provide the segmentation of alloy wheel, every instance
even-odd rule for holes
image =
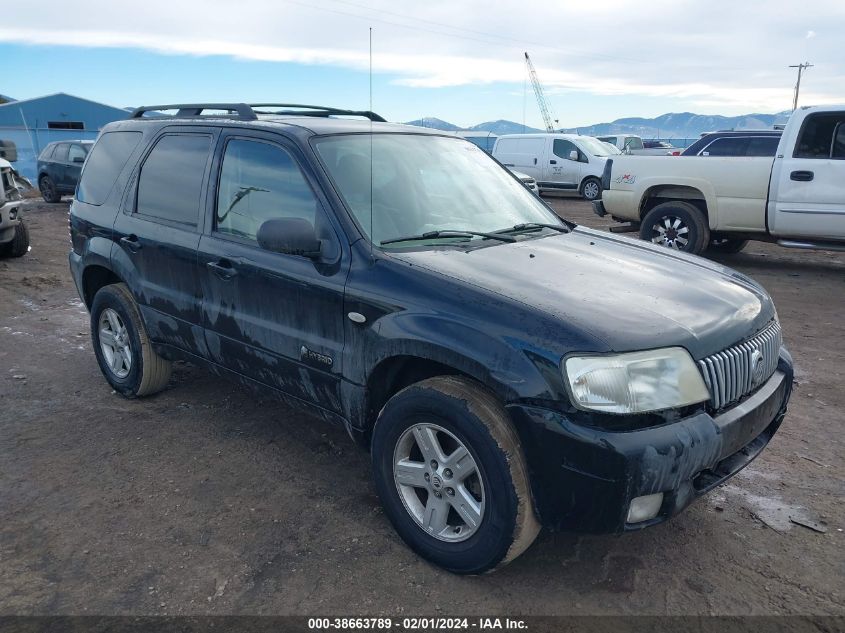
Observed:
[[[679,216],[665,216],[652,226],[652,242],[663,246],[677,250],[685,250],[689,242],[689,228]]]
[[[403,504],[418,525],[428,534],[442,541],[457,542],[466,540],[477,531],[483,520],[485,504],[485,493],[483,480],[475,459],[467,448],[454,434],[435,424],[421,423],[408,428],[400,437],[394,450],[393,469],[394,480]]]
[[[53,199],[55,195],[53,187],[51,182],[47,178],[43,178],[40,182],[40,189],[42,196],[45,200],[49,199]]]
[[[584,185],[583,194],[586,199],[591,200],[598,198],[600,192],[599,187],[597,183],[593,181],[589,181]]]
[[[103,356],[110,371],[118,378],[125,378],[131,370],[132,364],[132,357],[129,333],[124,323],[116,311],[111,308],[107,308],[102,311],[99,320],[99,342]]]

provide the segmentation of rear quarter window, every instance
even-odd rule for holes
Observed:
[[[57,146],[52,144],[44,148],[41,153],[38,157],[38,160],[45,161],[51,158]]]
[[[76,198],[81,202],[98,206],[104,203],[112,189],[117,178],[123,169],[130,156],[140,141],[142,133],[133,131],[111,132],[103,134],[96,143],[91,151],[81,177]]]

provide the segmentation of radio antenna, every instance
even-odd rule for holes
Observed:
[[[371,259],[374,262],[373,243],[375,238],[374,234],[373,211],[373,122],[371,116],[370,121],[370,216],[370,227]],[[369,27],[369,111],[373,113],[372,61],[372,27]]]

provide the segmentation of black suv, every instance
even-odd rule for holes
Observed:
[[[757,130],[737,131],[730,130],[705,134],[679,154],[683,156],[709,156],[774,157],[782,134],[781,130]]]
[[[471,142],[443,133],[387,123],[372,113],[286,105],[213,104],[151,107],[105,127],[89,157],[71,211],[71,271],[90,316],[94,353],[110,386],[127,397],[146,396],[166,387],[173,359],[184,359],[280,396],[338,423],[371,452],[375,483],[387,515],[403,539],[422,556],[456,573],[479,573],[507,562],[528,548],[541,526],[597,532],[627,532],[662,522],[748,464],[767,444],[784,418],[793,374],[773,303],[762,287],[743,275],[702,259],[578,226],[559,218],[502,166]],[[143,116],[173,109],[173,116]]]
[[[59,202],[62,195],[73,194],[76,188],[85,159],[94,143],[90,141],[67,141],[53,142],[47,145],[38,156],[37,168],[39,189],[44,200],[50,203]]]

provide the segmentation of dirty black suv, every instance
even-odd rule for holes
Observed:
[[[559,218],[494,159],[466,140],[432,131],[390,124],[373,113],[287,105],[212,104],[149,107],[105,127],[87,160],[71,211],[71,272],[90,314],[94,353],[109,384],[126,397],[148,396],[166,387],[174,359],[183,359],[268,391],[343,426],[371,452],[376,486],[388,517],[404,540],[422,556],[456,573],[479,573],[507,563],[528,547],[541,527],[620,533],[662,522],[744,467],[764,449],[784,418],[792,382],[792,368],[772,301],[759,285],[737,272],[699,258],[577,226]]]

